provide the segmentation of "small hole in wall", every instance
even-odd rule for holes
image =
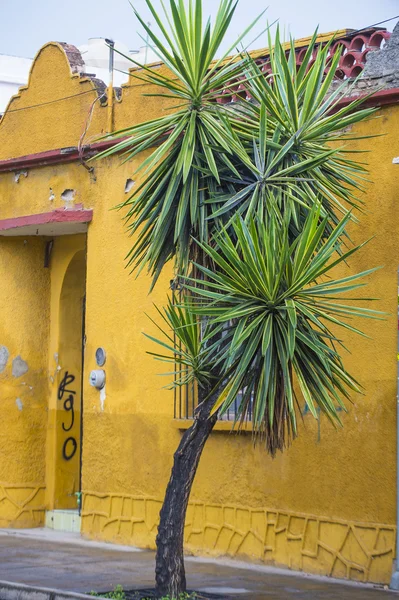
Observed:
[[[127,193],[129,193],[135,184],[135,181],[129,178],[126,181],[124,192]]]
[[[71,202],[73,201],[76,194],[76,190],[72,189],[66,189],[62,192],[61,197],[61,199],[66,202]]]

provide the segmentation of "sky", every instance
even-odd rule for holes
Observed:
[[[140,29],[128,0],[0,0],[0,53],[28,57],[33,57],[42,45],[50,41],[64,41],[78,46],[86,43],[90,37],[105,37],[124,42],[131,50],[138,49],[143,43],[138,33]],[[247,41],[248,43],[265,28],[267,21],[272,22],[278,20],[285,32],[296,38],[309,36],[318,25],[320,33],[346,28],[359,29],[390,18],[399,15],[399,0],[240,0],[223,49],[227,49],[263,9],[267,8],[266,13]],[[152,21],[144,0],[131,0],[135,7],[146,21]],[[218,0],[203,0],[204,14],[216,15]],[[260,48],[268,45],[265,33],[249,47]],[[384,24],[391,32],[398,19]],[[155,7],[161,9],[161,0],[152,0]]]

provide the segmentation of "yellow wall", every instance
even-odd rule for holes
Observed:
[[[20,237],[8,239],[0,238],[0,347],[0,397],[1,417],[0,440],[0,528],[10,524],[17,527],[43,524],[44,515],[45,451],[47,413],[47,354],[49,331],[49,271],[43,268],[44,254],[44,239],[24,239]]]
[[[348,415],[343,415],[344,429],[336,432],[322,417],[320,425],[305,414],[299,437],[290,449],[271,460],[262,447],[254,449],[249,435],[233,436],[224,431],[215,431],[206,446],[193,489],[186,528],[186,549],[199,554],[227,554],[319,573],[370,581],[388,582],[391,576],[396,520],[396,368],[398,235],[396,209],[399,169],[391,161],[399,131],[399,107],[382,108],[379,118],[355,127],[358,134],[382,133],[386,136],[354,143],[354,147],[369,148],[370,180],[365,198],[368,213],[361,217],[361,227],[354,227],[353,236],[360,241],[376,233],[374,241],[351,261],[351,271],[384,265],[370,280],[367,295],[383,298],[377,307],[392,314],[386,321],[361,323],[373,339],[347,338],[352,353],[345,357],[347,368],[365,385],[365,395],[356,397]],[[95,163],[95,179],[78,163],[33,169],[16,184],[13,173],[0,175],[0,218],[52,210],[63,205],[60,196],[65,188],[76,189],[75,201],[95,211],[87,233],[86,328],[83,435],[83,533],[92,537],[153,548],[159,509],[181,432],[173,421],[173,393],[161,389],[166,381],[157,375],[163,367],[145,353],[151,346],[141,332],[156,332],[144,313],[154,315],[153,302],[163,304],[170,276],[166,272],[152,295],[148,296],[149,282],[145,275],[136,280],[124,267],[124,258],[131,244],[119,212],[109,210],[123,199],[126,179],[134,176],[137,160],[121,165],[116,159]],[[4,117],[0,127],[0,147],[4,159],[9,146],[15,156],[78,143],[92,99],[90,93],[67,102],[60,118],[48,130],[49,108],[19,112],[17,137]],[[34,480],[9,445],[11,437],[21,435],[17,420],[25,417],[13,406],[14,396],[9,393],[9,428],[1,433],[0,478],[7,484],[43,485],[45,465],[42,448],[47,418],[44,402],[34,395],[42,428],[29,431],[40,465]],[[82,84],[71,77],[59,46],[47,46],[33,67],[32,74],[45,79],[48,99],[56,87],[70,93]],[[1,303],[6,314],[0,325],[0,343],[12,344],[14,330],[22,338],[22,319],[27,320],[36,303],[41,306],[44,289],[50,298],[49,280],[46,288],[22,290],[21,319],[14,320],[9,291]],[[142,85],[125,88],[122,101],[115,106],[115,122],[118,128],[156,115],[161,104],[141,98]],[[95,366],[94,352],[100,345],[107,351],[105,399],[88,384],[88,374]],[[23,261],[23,242],[0,242],[0,266],[5,246],[16,273]],[[47,472],[46,508],[51,507],[56,477]],[[56,300],[52,278],[62,281],[66,266],[56,268],[52,262],[51,307]],[[48,333],[49,311],[42,311],[34,328]],[[96,104],[93,119],[99,132],[107,109]],[[28,334],[24,341],[26,352],[40,356]],[[50,376],[55,343],[51,336],[47,363]],[[0,503],[0,515],[4,523],[14,523]],[[15,473],[7,466],[18,461],[20,472]],[[30,88],[23,93],[26,106],[30,101]],[[49,429],[47,456],[54,440]],[[8,267],[9,287],[16,281]],[[0,395],[6,389],[0,374]],[[49,391],[48,407],[55,408]],[[35,131],[27,146],[28,131]],[[40,269],[40,277],[48,277],[48,272]],[[50,187],[56,197],[50,200]]]
[[[92,81],[72,71],[66,55],[61,45],[56,43],[48,43],[36,55],[31,70],[28,85],[20,89],[17,95],[13,96],[1,121],[1,135],[7,137],[7,147],[0,148],[0,160],[63,147],[76,146],[82,133],[83,123],[97,94]],[[105,131],[105,110],[97,110],[92,114],[91,126],[88,131],[88,137],[94,132],[97,134]],[[30,123],[29,135],[20,123]]]

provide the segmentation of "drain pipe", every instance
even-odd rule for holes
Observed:
[[[397,506],[396,551],[395,571],[392,576],[390,584],[390,588],[394,590],[399,590],[399,359],[399,305],[398,308],[398,318],[397,359],[397,432],[396,436],[397,452],[397,469],[396,484],[397,502]],[[398,302],[399,300],[399,270],[398,272]],[[399,158],[393,160],[393,164],[396,160],[399,164]]]
[[[113,129],[113,118],[114,96],[113,82],[114,60],[114,50],[115,42],[110,39],[105,39],[105,42],[108,44],[110,52],[109,57],[109,80],[107,93],[108,101],[107,126],[107,133],[112,133]]]
[[[145,52],[144,65],[147,65],[148,57],[149,38],[149,34],[147,31],[146,43]],[[150,28],[151,26],[151,22],[147,22],[148,27]]]

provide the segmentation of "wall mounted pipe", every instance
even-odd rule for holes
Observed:
[[[396,436],[397,454],[397,471],[396,475],[397,513],[396,545],[396,549],[395,570],[392,576],[390,584],[390,588],[395,590],[399,590],[399,554],[398,550],[399,546],[399,362],[397,359],[397,369],[398,373],[397,382],[397,432]],[[398,307],[397,349],[399,358],[399,305]],[[398,272],[398,294],[399,292],[399,270]]]

